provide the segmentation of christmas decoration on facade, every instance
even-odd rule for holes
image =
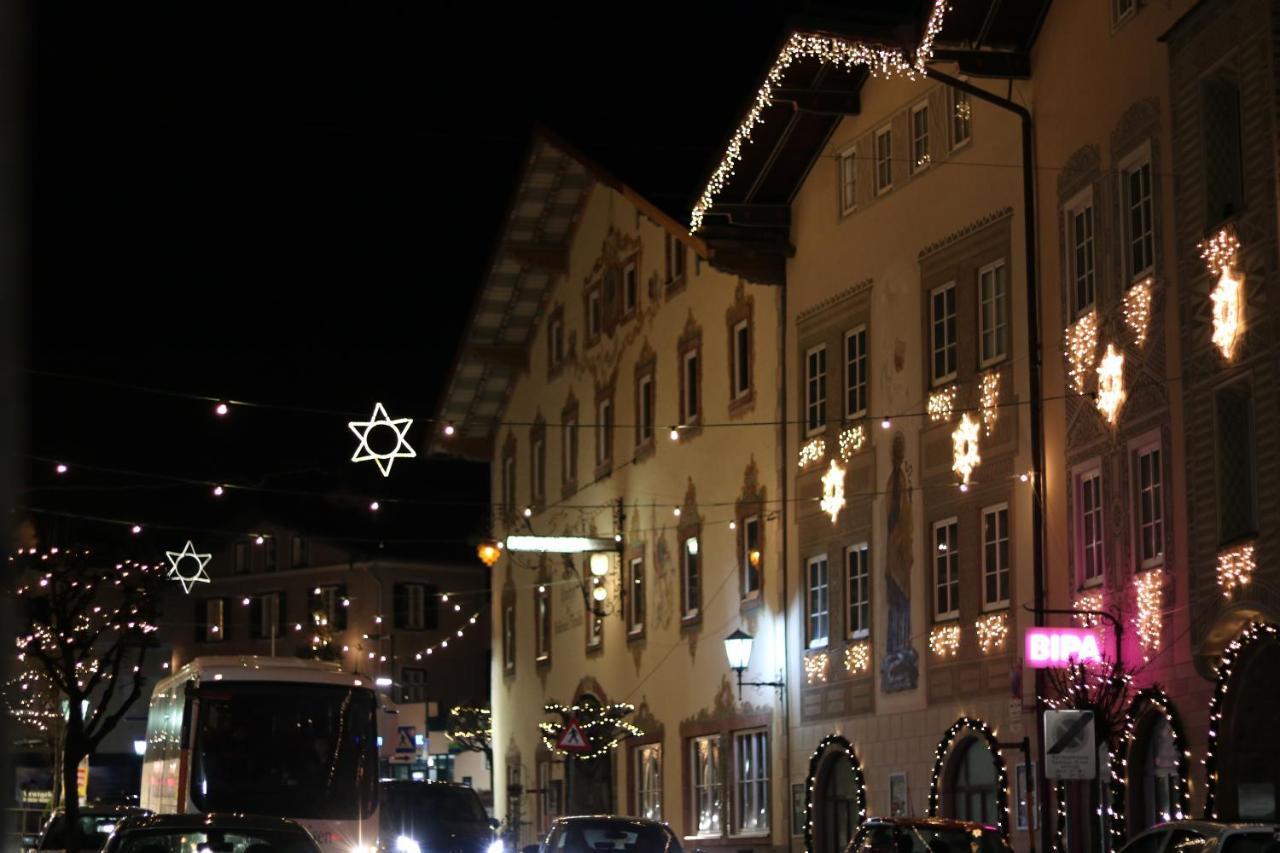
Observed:
[[[1217,583],[1222,590],[1224,598],[1229,598],[1235,590],[1248,585],[1255,569],[1255,547],[1253,543],[1246,543],[1225,549],[1218,554],[1217,563]]]
[[[994,370],[986,373],[982,376],[980,387],[981,416],[985,435],[990,436],[998,418],[1000,379],[1000,372]]]
[[[843,429],[839,434],[838,440],[839,444],[839,452],[842,460],[847,463],[854,454],[864,447],[866,440],[866,431],[863,425],[860,424]]]
[[[1100,588],[1092,591],[1080,594],[1075,600],[1073,609],[1077,611],[1101,611],[1103,604],[1103,594]],[[1102,618],[1094,613],[1078,612],[1073,615],[1073,619],[1080,628],[1099,628],[1102,624]]]
[[[1157,816],[1159,820],[1180,820],[1189,817],[1190,809],[1188,784],[1190,752],[1187,748],[1182,722],[1167,695],[1158,687],[1153,686],[1139,691],[1130,704],[1126,714],[1122,739],[1123,758],[1119,763],[1121,772],[1113,775],[1112,810],[1119,835],[1123,836],[1127,828],[1127,791],[1143,773],[1143,767],[1132,754],[1138,739],[1139,725],[1152,714],[1158,714],[1165,720],[1171,732],[1175,762],[1175,774],[1171,777],[1174,788],[1168,811]]]
[[[1209,295],[1212,303],[1213,327],[1212,342],[1218,347],[1224,359],[1230,361],[1233,357],[1236,344],[1244,329],[1244,275],[1238,269],[1239,240],[1232,229],[1228,227],[1221,230],[1212,238],[1200,244],[1201,255],[1211,274],[1218,277],[1217,283]]]
[[[827,471],[822,477],[823,495],[820,501],[820,507],[823,512],[829,515],[833,524],[836,522],[839,514],[846,504],[844,492],[845,469],[833,459]]]
[[[939,657],[953,657],[958,653],[961,631],[959,624],[954,622],[935,626],[930,631],[929,642],[930,650]]]
[[[804,659],[804,667],[807,685],[826,682],[829,657],[825,651],[807,655]]]
[[[822,769],[823,760],[833,748],[839,750],[850,763],[853,775],[853,812],[850,816],[851,827],[857,827],[866,820],[866,803],[865,780],[861,765],[851,743],[843,736],[832,734],[819,741],[809,760],[809,771],[806,783],[805,824],[804,828],[805,850],[814,850],[814,831],[818,820],[816,794],[819,774]]]
[[[966,412],[951,435],[953,444],[953,462],[952,469],[960,478],[962,485],[967,486],[972,472],[981,461],[978,448],[979,434],[978,424]]]
[[[359,444],[352,458],[351,462],[374,461],[385,478],[389,475],[396,458],[416,458],[416,452],[405,438],[413,422],[412,418],[403,418],[391,419],[381,402],[377,402],[370,420],[362,422],[356,421],[349,422],[349,427],[359,440]],[[375,444],[385,447],[377,438],[386,434],[386,429],[395,433],[395,446],[390,450],[374,451],[370,444],[371,432],[375,437]]]
[[[1152,296],[1154,280],[1149,277],[1129,287],[1123,299],[1124,324],[1133,332],[1136,346],[1142,349],[1148,334],[1151,314]]]
[[[820,438],[814,438],[802,445],[799,452],[799,457],[798,466],[802,469],[806,468],[814,463],[822,460],[826,454],[826,447],[825,440]]]
[[[1004,649],[1008,631],[1008,611],[998,611],[983,616],[975,622],[975,630],[979,645],[980,652],[984,655]]]
[[[1105,353],[1097,369],[1098,379],[1097,407],[1109,424],[1115,426],[1119,411],[1125,399],[1126,394],[1123,375],[1124,361],[1123,355],[1115,349],[1114,344],[1109,343]]]
[[[1263,622],[1250,622],[1224,650],[1216,670],[1215,687],[1209,706],[1208,735],[1205,750],[1205,757],[1202,761],[1205,768],[1206,789],[1203,816],[1205,820],[1218,820],[1217,791],[1219,782],[1217,762],[1223,705],[1232,682],[1232,672],[1240,656],[1260,642],[1280,642],[1280,625]]]
[[[863,640],[852,643],[845,649],[844,658],[844,665],[847,673],[853,676],[864,675],[870,672],[871,650],[871,644],[869,640]]]
[[[177,580],[182,585],[184,593],[189,594],[195,583],[210,583],[211,579],[206,570],[206,566],[211,560],[211,554],[200,554],[196,553],[193,543],[190,539],[180,552],[165,551],[166,557],[170,563],[170,567],[166,575],[167,579]],[[182,567],[185,560],[191,560],[196,564],[192,574],[184,574]]]
[[[1136,611],[1133,623],[1146,661],[1160,649],[1163,620],[1163,572],[1159,569],[1150,569],[1136,576],[1133,581],[1136,598]]]
[[[1098,343],[1098,319],[1096,311],[1091,311],[1083,315],[1067,328],[1064,334],[1064,348],[1068,363],[1068,375],[1075,390],[1081,394],[1085,391],[1085,384],[1088,373],[1092,371],[1095,363]]]
[[[967,730],[983,740],[992,757],[997,775],[996,786],[996,811],[1000,830],[1005,839],[1009,838],[1010,822],[1008,799],[1009,784],[1005,765],[994,730],[980,719],[965,716],[958,719],[946,732],[935,750],[935,759],[931,777],[928,804],[928,815],[935,818],[939,815],[942,779],[948,753],[961,732]]]
[[[561,718],[560,722],[543,721],[538,724],[544,746],[553,753],[562,756],[572,754],[557,748],[557,740],[564,729],[571,721],[575,721],[593,747],[588,753],[574,753],[578,759],[589,760],[603,756],[615,748],[627,737],[641,737],[645,734],[639,727],[622,719],[635,711],[635,706],[628,703],[618,703],[603,705],[593,701],[585,701],[580,704],[566,706],[556,703],[544,704],[544,713],[557,715]]]
[[[948,387],[935,390],[929,396],[927,403],[927,412],[931,423],[937,423],[943,421],[950,420],[953,414],[957,391],[957,386],[953,385]]]

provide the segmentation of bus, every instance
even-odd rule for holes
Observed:
[[[306,827],[326,853],[370,853],[377,848],[378,806],[378,737],[383,708],[369,678],[344,672],[337,663],[245,655],[199,657],[156,684],[149,704],[140,805],[157,813],[241,812],[292,818]]]

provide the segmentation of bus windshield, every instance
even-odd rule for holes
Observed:
[[[372,817],[377,805],[376,699],[369,690],[352,687],[295,683],[227,682],[200,688],[191,779],[191,799],[201,811],[234,811],[297,818],[343,820]]]

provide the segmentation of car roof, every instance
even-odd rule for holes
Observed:
[[[554,823],[568,823],[592,821],[596,822],[605,821],[628,824],[639,827],[654,827],[669,829],[668,825],[664,822],[645,818],[606,814],[599,814],[595,815],[581,815],[558,817]]]
[[[1205,834],[1214,834],[1226,831],[1255,830],[1276,832],[1280,830],[1280,824],[1264,822],[1233,822],[1194,820],[1175,820],[1159,824],[1151,828],[1155,830],[1177,828],[1192,830]]]
[[[871,817],[866,819],[865,826],[877,826],[931,827],[942,829],[949,829],[999,831],[996,827],[971,821],[947,818],[927,817]]]
[[[430,780],[417,780],[385,779],[380,781],[380,785],[387,788],[400,789],[454,789],[470,791],[474,792],[474,787],[465,784],[454,782]]]
[[[131,816],[117,829],[122,830],[155,829],[198,829],[203,827],[229,829],[274,830],[306,834],[305,830],[293,820],[279,817],[227,812],[211,813],[169,814]]]

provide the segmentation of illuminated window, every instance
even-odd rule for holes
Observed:
[[[551,653],[551,605],[549,588],[544,585],[535,590],[535,660],[541,663],[550,661]]]
[[[733,789],[734,793],[734,833],[739,834],[766,833],[770,827],[769,751],[768,734],[763,730],[735,733],[733,737],[734,747]]]
[[[693,809],[696,820],[695,834],[699,836],[718,836],[722,834],[724,806],[720,756],[720,735],[694,737],[690,741],[690,761],[691,765]]]
[[[743,598],[757,597],[760,593],[763,562],[760,520],[758,516],[753,516],[743,519],[741,539],[743,550],[741,561],[743,569]]]
[[[960,762],[952,777],[950,797],[943,796],[944,806],[949,805],[946,816],[991,825],[997,824],[1000,818],[997,812],[998,788],[995,758],[985,743],[975,738],[970,740],[961,747]]]
[[[825,431],[827,418],[826,407],[826,346],[819,346],[811,349],[806,353],[806,425],[808,435]]]
[[[971,124],[971,106],[968,93],[952,87],[949,91],[952,139],[952,149],[957,148],[968,142],[971,138],[972,129]]]
[[[206,642],[224,642],[227,638],[227,626],[225,621],[226,601],[220,598],[204,599],[201,605],[203,612],[203,623],[200,627],[204,630],[200,639]]]
[[[681,550],[682,572],[682,592],[683,618],[687,620],[699,616],[701,599],[700,543],[698,538],[690,536],[683,540]]]
[[[826,647],[829,636],[829,577],[828,562],[826,554],[807,560],[807,618],[808,648]]]
[[[931,378],[934,385],[946,382],[955,378],[957,369],[957,340],[956,287],[953,281],[931,291],[930,298],[931,348]]]
[[[646,744],[634,748],[633,755],[637,814],[640,818],[659,821],[663,819],[661,774],[662,752],[661,744]]]
[[[933,552],[935,595],[935,620],[941,621],[959,617],[959,577],[958,520],[954,517],[933,524]]]
[[[644,561],[642,557],[631,558],[629,563],[627,605],[627,619],[628,633],[633,635],[642,633],[645,625],[646,609],[646,590]]]

